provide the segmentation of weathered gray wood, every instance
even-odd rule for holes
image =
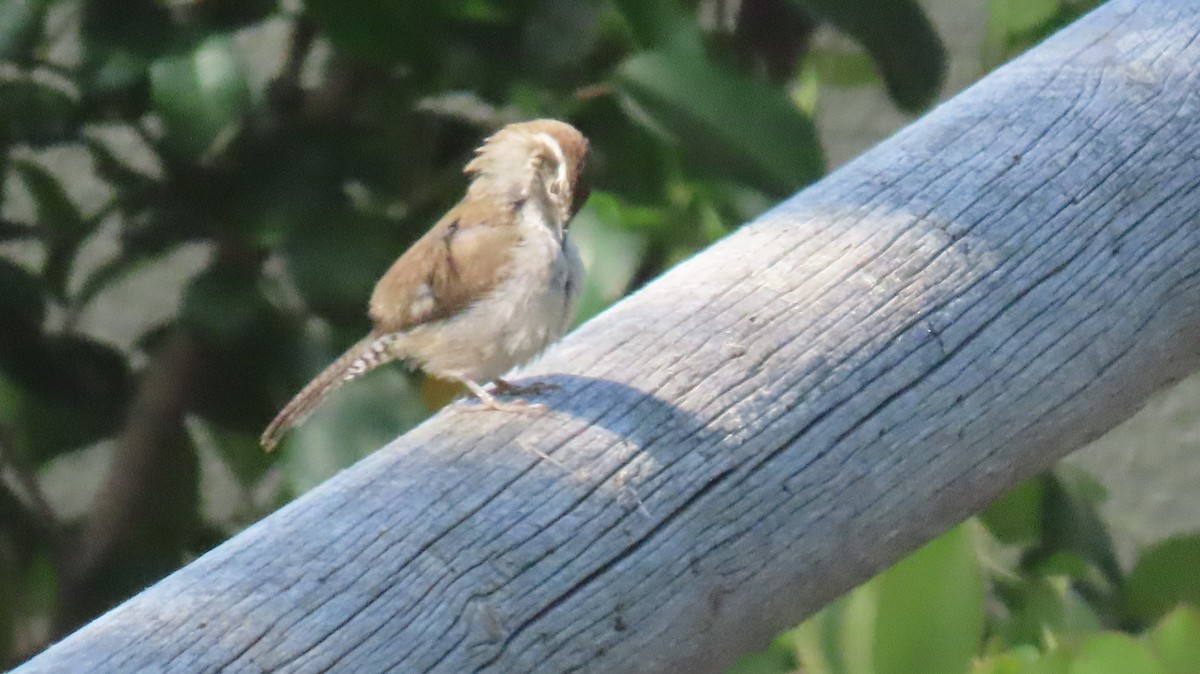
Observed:
[[[561,386],[542,416],[467,412],[459,404],[80,631],[18,670],[23,673],[77,671],[714,672],[1029,476],[1127,416],[1152,392],[1197,367],[1200,341],[1200,5],[1190,0],[1116,0],[843,168],[574,333],[528,373]],[[563,465],[537,460],[535,448]]]

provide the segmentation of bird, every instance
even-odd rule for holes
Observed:
[[[291,399],[265,429],[259,441],[266,451],[273,451],[280,439],[339,388],[387,362],[401,361],[428,374],[464,384],[485,409],[515,411],[529,406],[522,401],[500,402],[482,386],[493,381],[498,392],[518,389],[499,378],[508,370],[531,359],[564,334],[572,322],[585,273],[579,252],[568,234],[568,225],[590,194],[585,174],[590,147],[587,138],[570,124],[549,118],[508,124],[485,139],[463,171],[471,180],[463,198],[396,260],[376,284],[367,306],[373,329],[324,370]]]

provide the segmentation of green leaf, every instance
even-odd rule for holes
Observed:
[[[1200,610],[1194,607],[1179,607],[1169,613],[1154,628],[1148,636],[1148,640],[1168,674],[1194,674],[1200,671]]]
[[[1071,658],[1064,652],[1060,650],[1056,650],[1045,654],[1036,662],[1026,667],[1021,674],[1068,674],[1071,664]]]
[[[851,87],[874,86],[879,82],[879,76],[872,61],[864,53],[833,47],[815,47],[806,55],[806,62],[811,64],[818,74],[820,83],[840,87]]]
[[[1041,533],[1042,519],[1042,512],[1045,496],[1044,478],[1039,477],[1025,481],[993,502],[981,515],[981,520],[988,529],[1000,542],[1011,545],[1029,543],[1037,540]]]
[[[970,671],[973,674],[1067,674],[1069,664],[1066,657],[1058,653],[1042,655],[1037,649],[1030,646],[1020,646],[1007,652],[977,661]]]
[[[1105,497],[1104,488],[1093,478],[1082,471],[1061,467],[1047,486],[1045,494],[1043,544],[1040,554],[1045,557],[1059,551],[1073,552],[1101,572],[1109,584],[1116,585],[1120,583],[1122,574],[1111,537],[1098,510]]]
[[[447,20],[464,3],[460,0],[441,2],[407,2],[392,0],[359,0],[349,12],[343,0],[307,0],[305,7],[310,16],[321,26],[322,33],[337,51],[356,59],[382,65],[406,64],[425,74],[443,65],[442,57],[449,42],[445,37]]]
[[[995,591],[1008,610],[1008,617],[997,625],[995,630],[1006,644],[1039,645],[1047,632],[1066,635],[1085,634],[1099,629],[1100,621],[1092,607],[1075,590],[1067,578],[1048,578],[1036,576],[1028,580],[1007,581],[1003,579],[996,579]]]
[[[36,217],[39,225],[45,227],[56,236],[69,239],[82,236],[87,233],[86,225],[79,210],[67,194],[58,177],[39,164],[31,160],[20,159],[13,161],[13,167],[26,185],[32,195],[36,205]]]
[[[1069,674],[1167,674],[1147,646],[1124,634],[1100,634],[1086,640],[1068,670]]]
[[[709,171],[743,180],[777,196],[785,196],[821,176],[825,161],[812,123],[781,90],[705,60],[700,54],[680,49],[640,53],[622,64],[616,74],[617,86],[634,120],[678,145],[688,157]]]
[[[9,645],[13,643],[13,633],[16,622],[15,617],[15,606],[18,600],[19,574],[15,557],[10,551],[13,546],[4,532],[0,530],[0,644],[4,645],[4,650],[0,651],[6,659],[9,655]],[[5,501],[5,494],[0,493],[0,501]],[[5,509],[0,506],[0,513]]]
[[[1194,607],[1200,607],[1200,534],[1170,538],[1151,547],[1142,554],[1126,581],[1124,589],[1125,602],[1132,616],[1145,620],[1157,619],[1180,604],[1190,604]]]
[[[343,210],[329,215],[329,220],[299,229],[285,244],[284,254],[288,270],[307,304],[317,313],[345,322],[361,322],[365,315],[365,304],[375,283],[404,249],[403,242],[397,242],[395,220]],[[406,224],[412,233],[429,223],[413,221]]]
[[[33,80],[23,79],[0,80],[0,141],[10,143],[19,142],[38,147],[73,139],[82,123],[82,116],[78,105],[71,95],[64,91]]]
[[[658,47],[675,42],[680,42],[699,47],[700,43],[700,36],[694,21],[686,15],[676,0],[614,0],[614,4],[624,19],[637,46],[642,49]]]
[[[570,235],[580,250],[587,272],[576,320],[583,323],[625,295],[647,247],[646,239],[622,228],[622,223],[650,216],[649,209],[625,208],[611,193],[593,192],[588,203],[572,221]],[[627,219],[623,216],[627,213],[631,216]]]
[[[22,159],[13,161],[12,166],[30,192],[36,205],[36,219],[46,245],[46,258],[42,273],[51,292],[60,299],[65,298],[67,285],[77,249],[90,228],[56,176],[40,165],[32,161]]]
[[[802,670],[814,674],[917,674],[936,673],[959,674],[966,671],[979,648],[984,631],[983,582],[969,526],[957,526],[820,612],[797,629],[795,643]]]
[[[81,27],[82,53],[78,82],[83,103],[91,114],[122,118],[137,123],[149,110],[149,67],[152,61],[170,49],[178,34],[173,25],[167,4],[157,0],[90,0],[83,4]]]
[[[597,150],[597,159],[589,169],[595,191],[604,190],[619,194],[627,201],[648,204],[657,204],[663,201],[667,187],[678,170],[677,151],[662,144],[657,137],[641,125],[629,120],[616,96],[603,96],[588,100],[575,118],[581,128],[586,128],[592,144]]]
[[[943,83],[947,61],[945,49],[932,24],[916,0],[791,0],[818,18],[828,21],[860,43],[870,56],[881,74],[891,98],[902,110],[919,111],[934,101]]]
[[[877,624],[878,590],[877,576],[827,606],[814,616],[794,630],[794,644],[801,671],[813,674],[871,674],[875,673],[874,658],[875,629]]]
[[[146,254],[135,251],[119,255],[101,264],[92,270],[82,282],[71,298],[71,309],[77,311],[81,310],[89,304],[95,297],[106,289],[126,278],[131,274],[143,269],[157,258],[159,254]]]
[[[987,5],[988,13],[985,58],[985,69],[989,69],[1069,23],[1085,12],[1100,4],[1101,0],[989,0]]]
[[[725,674],[793,674],[797,668],[797,664],[794,652],[786,636],[774,640],[765,650],[757,653],[739,658],[735,665],[726,671]]]
[[[294,363],[301,332],[295,318],[284,314],[264,296],[266,281],[257,277],[254,270],[220,265],[200,273],[186,291],[180,319],[184,329],[201,343],[208,358],[204,369],[193,382],[190,411],[224,433],[238,433],[256,438],[268,418],[279,410],[282,387],[289,395],[297,390],[290,381],[281,385],[278,380]]]
[[[1007,40],[1034,30],[1054,17],[1062,0],[988,0],[988,33],[1000,39]]]
[[[277,454],[269,454],[263,451],[256,435],[225,429],[200,419],[196,428],[216,449],[222,460],[243,488],[250,489],[257,485],[262,478],[274,464]]]
[[[51,0],[4,0],[0,5],[0,61],[26,62],[40,39],[46,10]]]
[[[115,280],[126,271],[130,271],[143,261],[151,260],[174,251],[180,244],[199,238],[197,234],[171,220],[168,213],[152,210],[143,214],[132,222],[127,221],[121,237],[122,250],[118,259],[113,261],[112,269],[107,265],[95,272],[106,276],[93,281],[89,277],[80,288],[80,292],[91,289],[91,283],[102,284]]]
[[[206,27],[210,30],[232,30],[267,18],[276,10],[277,0],[210,0],[202,3],[196,3],[196,9],[191,20]]]
[[[167,154],[183,160],[196,160],[212,150],[219,140],[227,140],[241,125],[250,104],[250,93],[242,63],[231,38],[219,36],[207,39],[189,53],[160,57],[150,67],[151,99],[154,109],[162,119],[165,129],[162,147]]]
[[[842,664],[837,670],[843,674],[875,674],[876,629],[879,622],[879,582],[869,582],[852,591],[846,599],[839,621],[840,633],[836,635],[836,643],[839,650],[838,656],[830,661]]]
[[[78,336],[54,336],[5,350],[0,355],[0,387],[10,421],[20,432],[23,451],[31,465],[39,465],[59,455],[96,442],[113,434],[120,426],[132,392],[132,375],[123,354],[101,343]]]
[[[820,612],[803,623],[792,631],[794,649],[798,663],[804,672],[811,674],[833,674],[841,670],[833,668],[828,660],[830,656],[836,657],[838,651],[829,634],[833,631],[831,614],[838,609],[840,603],[836,602],[827,606]]]
[[[11,636],[14,631],[23,632],[27,637],[30,626],[43,617],[53,615],[56,602],[56,570],[49,544],[35,543],[31,545],[28,541],[23,545],[15,540],[18,536],[6,537],[0,533],[0,637]],[[15,642],[11,641],[4,642],[6,649],[0,652],[7,658],[12,658],[11,645]],[[17,548],[15,555],[10,544]]]
[[[959,674],[967,670],[982,641],[984,620],[983,601],[983,582],[969,527],[959,526],[944,534],[885,572],[878,580],[878,599],[874,662],[876,674]]]
[[[600,34],[599,25],[600,3],[574,0],[545,0],[537,4],[524,23],[521,49],[522,71],[544,73],[549,80],[555,74],[568,77],[579,77],[585,69],[584,60],[591,54]]]
[[[127,51],[149,59],[169,47],[174,30],[167,4],[158,0],[90,0],[83,4],[81,27],[83,43]]]
[[[78,80],[83,108],[91,115],[119,118],[134,122],[150,111],[149,90],[149,72],[150,58],[132,50],[117,47],[94,41],[83,43],[83,53]]]
[[[272,310],[259,289],[259,278],[256,270],[222,265],[215,265],[196,276],[185,290],[180,317],[182,323],[188,330],[210,344],[224,346],[237,345],[251,339],[256,328],[256,323],[260,316]]]
[[[1075,581],[1087,581],[1091,576],[1092,569],[1086,560],[1078,554],[1070,551],[1057,550],[1037,559],[1032,566],[1033,572],[1041,576],[1066,578]]]
[[[130,166],[103,141],[94,137],[84,137],[83,142],[91,155],[94,167],[98,175],[121,192],[143,190],[148,188],[156,182],[154,178]],[[118,198],[128,198],[127,194],[121,194]]]
[[[37,233],[35,228],[24,224],[6,220],[0,220],[0,242],[8,241],[25,240],[37,238]]]
[[[5,318],[0,324],[0,345],[4,339],[27,338],[40,332],[45,315],[46,307],[45,289],[41,280],[21,266],[7,260],[0,259],[0,315]]]

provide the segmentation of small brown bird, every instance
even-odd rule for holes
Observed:
[[[550,119],[510,124],[487,139],[464,169],[472,179],[464,198],[396,261],[376,285],[368,306],[374,329],[301,390],[265,429],[260,442],[270,452],[287,430],[298,424],[337,388],[387,362],[400,360],[438,377],[461,381],[489,409],[512,409],[521,403],[498,403],[479,382],[497,381],[499,389],[508,386],[497,378],[511,368],[530,359],[563,334],[569,326],[582,285],[583,267],[577,250],[567,235],[567,225],[589,195],[583,176],[588,153],[588,140],[571,125]]]

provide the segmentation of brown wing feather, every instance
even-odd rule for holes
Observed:
[[[519,230],[509,217],[498,218],[494,207],[470,199],[461,203],[453,209],[398,259],[376,285],[369,304],[369,313],[379,333],[399,332],[425,322],[450,317],[491,290],[507,275],[513,247],[519,238]]]

